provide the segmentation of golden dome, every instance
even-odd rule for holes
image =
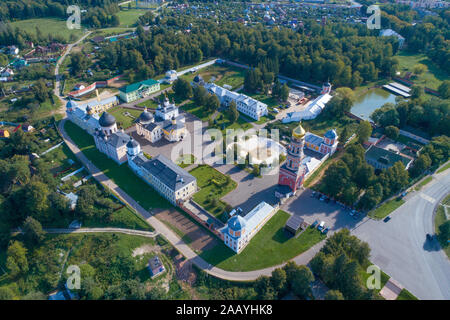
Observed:
[[[293,137],[298,138],[302,138],[304,137],[306,132],[303,127],[302,127],[300,123],[299,126],[298,126],[294,129],[292,135],[293,133]]]

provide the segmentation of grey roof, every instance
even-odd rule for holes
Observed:
[[[157,123],[152,122],[150,123],[145,125],[145,129],[151,132],[159,126]]]
[[[143,166],[146,170],[156,177],[169,188],[174,191],[176,191],[184,187],[188,184],[196,180],[196,178],[161,154],[143,164]]]
[[[113,125],[116,121],[115,117],[110,114],[106,112],[104,112],[100,118],[99,121],[100,126],[105,127],[109,127]]]
[[[156,256],[150,259],[149,260],[149,267],[153,270],[158,268],[162,266],[162,262],[160,260],[158,256]]]
[[[246,224],[246,222],[244,218],[239,215],[234,215],[228,222],[228,226],[231,230],[235,231],[239,231],[245,228]]]
[[[394,165],[396,162],[401,161],[405,166],[405,167],[413,160],[400,154],[397,154],[391,151],[372,145],[366,152],[364,157],[368,160],[376,161],[385,165],[390,166]]]
[[[175,125],[174,123],[173,125],[171,120],[166,120],[162,123],[162,127],[167,131],[184,128],[185,127],[185,123],[184,122],[176,121]]]
[[[298,230],[301,226],[303,224],[304,220],[303,218],[297,215],[292,215],[288,220],[286,224],[286,227],[288,227],[292,229],[293,230]]]
[[[153,119],[154,118],[152,114],[146,110],[144,110],[140,115],[138,119],[139,122],[143,123],[152,121]]]
[[[116,148],[122,147],[122,146],[127,144],[129,142],[130,138],[130,136],[124,133],[119,131],[108,136],[107,143],[111,145]]]
[[[126,146],[128,147],[126,148],[134,148],[139,146],[139,143],[131,137]]]

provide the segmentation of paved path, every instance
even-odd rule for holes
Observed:
[[[75,42],[71,44],[69,44],[63,55],[61,57],[56,63],[54,75],[55,75],[55,81],[54,94],[58,97],[64,107],[65,100],[64,102],[63,97],[63,96],[60,95],[60,80],[59,69],[61,65],[65,59],[70,53],[74,46],[78,45],[81,42],[92,33],[92,31],[88,31],[88,32]]]
[[[51,234],[69,234],[92,233],[119,233],[131,235],[141,236],[145,237],[152,238],[156,237],[159,233],[156,231],[151,232],[149,231],[129,229],[119,228],[106,227],[104,228],[81,228],[77,229],[67,228],[45,228],[44,231]]]
[[[368,219],[353,229],[352,233],[362,240],[368,242],[371,248],[371,261],[400,283],[408,290],[420,299],[450,299],[450,262],[436,240],[427,241],[426,234],[434,234],[434,220],[435,210],[439,203],[450,191],[450,170],[433,175],[433,180],[418,192],[414,192],[407,198],[405,203],[391,214],[391,220],[386,222]]]
[[[233,272],[224,270],[211,265],[198,255],[181,239],[174,233],[162,222],[152,215],[121,189],[95,166],[91,163],[70,138],[64,129],[64,124],[67,119],[60,120],[58,130],[69,148],[84,165],[94,178],[112,191],[124,202],[139,213],[155,230],[169,241],[186,259],[190,260],[198,267],[211,275],[222,279],[234,281],[249,281],[254,280],[263,275],[270,275],[274,269],[283,265],[275,266],[258,270],[246,272]],[[307,264],[311,259],[320,249],[324,244],[324,240],[311,248],[302,254],[292,259],[298,264]]]

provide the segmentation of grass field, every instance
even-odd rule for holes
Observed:
[[[440,173],[445,171],[450,168],[450,163],[447,163],[447,164],[438,170],[437,169],[436,173]]]
[[[73,34],[76,39],[80,38],[83,33],[82,29],[75,29],[71,30],[67,28],[66,21],[61,19],[51,18],[40,18],[38,19],[30,19],[13,22],[12,21],[11,25],[13,29],[17,28],[31,34],[36,34],[36,27],[40,27],[39,28],[43,35],[51,35],[54,37],[56,36],[64,38],[66,42],[71,42],[70,38]]]
[[[369,216],[375,219],[382,219],[398,208],[406,202],[402,199],[394,199],[385,203],[379,207],[369,213]]]
[[[117,13],[118,18],[119,16],[120,23],[119,27],[126,27],[124,28],[132,27],[136,26],[136,22],[137,22],[140,16],[144,15],[147,11],[148,10],[132,9],[131,10],[125,9],[127,10],[122,10]]]
[[[413,72],[414,66],[418,64],[423,64],[428,67],[428,71],[414,78],[411,79],[414,83],[422,86],[426,86],[432,89],[437,89],[440,84],[445,80],[449,79],[449,75],[444,71],[438,67],[424,54],[416,54],[401,52],[395,56],[398,59],[400,68],[399,67],[399,71],[403,73],[407,71]]]
[[[407,290],[406,289],[402,289],[402,290],[398,296],[396,300],[418,300],[418,298],[416,297],[411,293]]]
[[[178,164],[181,168],[185,168],[189,166],[194,163],[196,159],[194,155],[190,154],[186,154],[177,159],[176,164]]]
[[[234,271],[250,271],[277,265],[287,261],[304,252],[327,237],[320,233],[317,229],[308,227],[303,233],[296,237],[291,237],[285,234],[284,226],[290,215],[286,212],[279,210],[254,237],[247,246],[240,254],[236,254],[230,249],[223,244],[217,246],[213,249],[202,253],[201,255],[205,260],[214,265],[225,270]]]
[[[110,178],[124,191],[135,200],[144,208],[148,210],[152,208],[167,208],[172,207],[170,203],[159,195],[156,191],[147,184],[140,178],[134,174],[132,170],[128,167],[126,163],[120,166],[110,159],[104,154],[97,150],[92,137],[78,126],[69,121],[65,122],[65,130],[71,138],[78,146],[85,156],[106,175]]]
[[[126,129],[134,125],[134,120],[139,117],[139,116],[142,112],[141,110],[129,109],[124,108],[120,107],[115,107],[107,111],[116,118],[117,124],[118,126],[123,128]],[[131,115],[131,116],[124,114],[127,113]]]
[[[418,183],[414,189],[417,191],[419,191],[424,186],[433,180],[434,179],[430,176],[428,176],[419,183]]]
[[[447,205],[450,205],[450,195],[448,195],[441,203],[438,207],[436,212],[435,221],[435,231],[438,236],[439,234],[439,226],[446,222],[447,221],[445,213],[445,210],[442,204]],[[441,247],[443,247],[443,250],[447,255],[450,259],[450,245],[441,242]],[[446,209],[449,210],[449,209],[450,208]]]
[[[197,179],[197,184],[200,189],[193,197],[194,201],[198,203],[212,214],[218,217],[223,214],[226,204],[219,199],[221,198],[236,188],[237,186],[236,182],[231,179],[227,180],[227,176],[207,165],[200,165],[189,172]]]

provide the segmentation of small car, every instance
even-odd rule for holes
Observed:
[[[429,241],[433,240],[433,236],[432,235],[427,233],[426,236],[427,240]]]
[[[322,195],[319,199],[320,201],[324,201],[326,197]]]
[[[387,216],[383,221],[386,223],[387,222],[392,218],[389,216]]]
[[[322,234],[327,234],[329,230],[329,227],[326,227],[326,228],[322,230]]]
[[[277,108],[273,108],[273,112],[275,113],[279,113],[279,110]]]
[[[353,219],[356,220],[359,218],[359,212],[358,212],[353,215]]]
[[[311,195],[311,197],[315,197],[316,192],[314,190]]]
[[[321,221],[318,227],[316,228],[320,231],[324,229],[325,223],[324,221]]]
[[[313,228],[315,228],[318,223],[319,223],[318,220],[315,220],[311,226]]]

